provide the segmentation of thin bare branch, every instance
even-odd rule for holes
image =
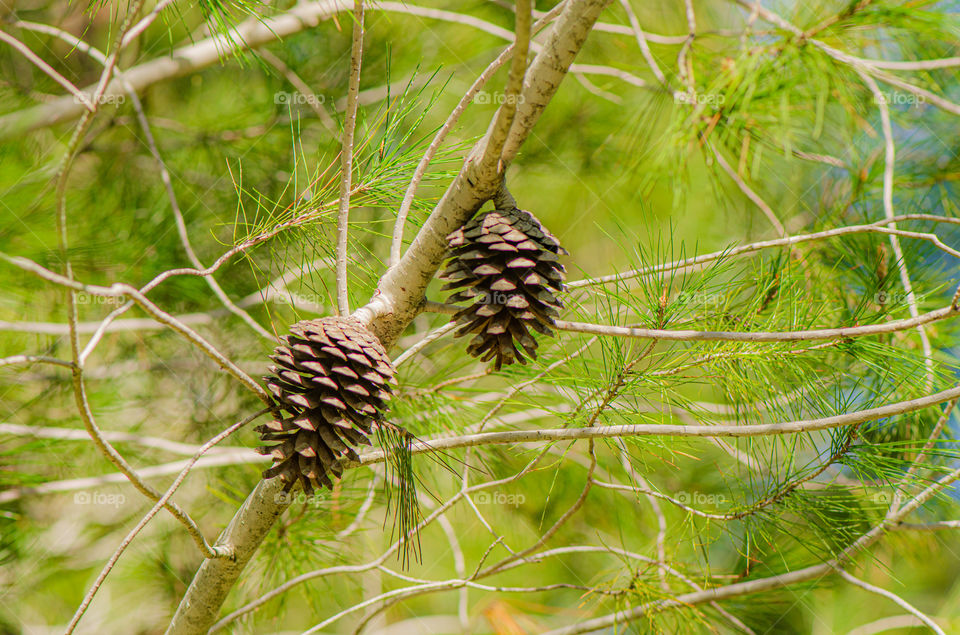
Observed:
[[[895,213],[893,207],[893,187],[895,164],[895,149],[893,133],[888,105],[876,82],[865,72],[858,69],[858,73],[870,90],[879,109],[884,140],[885,156],[883,179],[883,205],[885,217],[889,222],[889,229],[896,232]],[[908,308],[912,317],[920,317],[917,301],[899,238],[896,234],[891,234],[889,238],[906,296]],[[923,325],[918,325],[917,329],[921,341],[927,375],[927,391],[932,390],[934,381],[933,351],[926,329]]]
[[[89,97],[85,94],[71,82],[64,77],[30,49],[16,38],[1,30],[0,31],[0,42],[5,42],[21,54],[43,72],[67,90],[79,104],[86,108],[88,112],[93,112],[96,110]]]
[[[353,174],[354,136],[357,120],[358,98],[362,57],[364,32],[364,11],[363,0],[354,0],[352,41],[346,112],[344,118],[341,154],[341,178],[337,225],[336,270],[338,313],[342,316],[349,315],[348,272],[347,274],[350,198]]]
[[[646,36],[632,7],[629,0],[620,0],[620,4],[626,13],[634,36],[645,60],[648,66],[660,84],[668,90],[672,92],[668,82],[664,74],[660,68],[649,47]]]
[[[809,234],[803,234],[776,239],[761,241],[668,263],[660,264],[610,275],[571,281],[567,286],[572,289],[592,285],[623,281],[642,276],[667,272],[677,273],[723,259],[730,258],[771,248],[784,247],[851,234],[876,232],[886,233],[883,228],[893,222],[917,220],[960,225],[960,219],[926,214],[908,214],[896,216],[891,219],[884,219],[868,224],[846,226]],[[936,237],[931,234],[917,234],[912,237],[924,236],[926,241]]]
[[[721,152],[717,150],[711,142],[707,140],[707,145],[710,149],[713,157],[724,171],[744,194],[760,209],[776,230],[783,237],[787,236],[786,228],[774,213],[772,209],[743,179],[728,163]]]
[[[43,363],[61,366],[68,368],[73,368],[74,364],[72,361],[64,360],[48,356],[36,355],[16,355],[11,357],[0,358],[0,366],[23,364]]]
[[[326,130],[334,137],[339,135],[336,123],[326,110],[321,100],[315,98],[317,93],[294,71],[282,60],[264,47],[258,51],[258,56],[272,66],[285,77],[287,81],[305,97],[308,105],[313,111]]]
[[[170,499],[182,483],[201,456],[211,448],[244,425],[269,412],[269,409],[264,409],[233,424],[198,448],[192,457],[183,468],[174,481],[150,510],[127,535],[104,566],[73,616],[64,634],[69,635],[73,632],[89,606],[97,592],[123,553],[139,533]],[[232,553],[228,547],[219,546],[212,548],[217,557],[230,557]]]
[[[889,599],[913,615],[938,635],[946,635],[944,631],[930,618],[905,600],[892,592],[868,583],[860,579],[853,576],[841,568],[837,568],[837,574],[845,580],[850,583],[869,592]]]
[[[761,332],[677,330],[651,329],[636,327],[623,327],[557,320],[554,325],[558,330],[587,333],[597,335],[659,340],[684,341],[729,341],[752,342],[782,342],[816,340],[830,340],[860,337],[896,332],[951,318],[960,313],[953,305],[922,314],[916,318],[908,318],[863,326],[815,329],[795,331]]]

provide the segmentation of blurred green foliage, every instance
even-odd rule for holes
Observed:
[[[593,33],[577,63],[605,66],[606,74],[576,72],[566,79],[508,174],[511,191],[566,245],[570,279],[662,264],[776,235],[769,222],[720,166],[714,151],[765,200],[792,234],[882,219],[883,140],[875,98],[855,73],[806,41],[774,28],[727,1],[695,1],[698,36],[687,52],[697,96],[693,103],[660,86],[637,48],[622,6],[613,4],[602,19],[621,28]],[[315,92],[306,97],[257,52],[223,56],[218,65],[149,86],[140,96],[196,253],[208,265],[234,245],[310,213],[215,274],[228,294],[277,335],[295,320],[333,311],[335,286],[331,267],[339,180],[339,136],[319,119],[310,101],[340,124],[349,64],[349,15],[341,15],[265,47]],[[491,424],[503,429],[641,423],[766,423],[830,415],[925,395],[923,356],[913,332],[831,344],[820,351],[806,343],[646,342],[562,334],[542,344],[538,363],[442,388],[441,381],[483,372],[458,341],[442,338],[401,369],[401,391],[392,416],[419,437],[466,430],[506,396]],[[696,440],[640,436],[594,443],[599,481],[634,483],[638,474],[654,489],[710,513],[743,515],[721,523],[661,501],[670,564],[701,587],[775,575],[833,556],[883,517],[896,484],[938,417],[925,411],[813,435],[730,440],[727,448]],[[579,288],[569,295],[567,319],[672,329],[773,331],[872,323],[909,316],[887,235],[857,234],[740,259],[724,258],[698,272],[670,270],[624,283]],[[366,303],[384,270],[396,210],[426,144],[504,41],[469,24],[370,9],[364,51],[350,262],[351,307]],[[104,106],[80,146],[66,189],[70,261],[76,278],[91,284],[144,284],[166,270],[189,266],[163,184],[130,100]],[[126,484],[114,483],[77,490],[124,498],[121,505],[83,505],[73,492],[23,496],[0,506],[0,633],[31,633],[65,625],[121,536],[151,507]],[[92,408],[101,429],[199,444],[260,406],[257,400],[170,329],[131,327],[146,314],[132,309],[100,342],[85,367]],[[690,588],[634,557],[582,552],[498,573],[495,586],[574,585],[527,595],[471,590],[467,609],[476,633],[495,632],[511,619],[530,633],[680,594]],[[272,587],[314,568],[372,560],[391,543],[390,523],[373,470],[353,470],[334,491],[290,507],[224,607],[230,612]],[[556,444],[522,480],[499,487],[477,513],[461,502],[448,513],[470,574],[499,536],[487,565],[534,542],[580,497],[589,460],[585,445]],[[202,558],[178,524],[161,513],[126,552],[81,624],[81,632],[160,633]],[[908,60],[955,56],[959,22],[950,3],[777,3],[774,10],[830,45],[864,57]],[[0,142],[0,250],[59,271],[53,180],[74,127],[67,122]],[[887,85],[896,143],[895,210],[957,217],[957,117]],[[722,607],[759,633],[834,633],[903,611],[888,601],[831,579],[723,602]],[[947,532],[902,533],[882,541],[860,575],[958,627],[957,539]],[[66,42],[16,25],[17,20],[55,25],[102,49],[111,41],[125,6],[40,0],[2,9],[3,25],[78,87],[96,83],[101,66]],[[65,291],[4,263],[0,267],[0,357],[25,354],[70,358]],[[547,547],[589,543],[656,557],[659,523],[647,497],[595,486],[579,511]],[[373,594],[404,586],[403,579],[378,573],[318,578],[232,624],[235,633],[299,631]],[[273,345],[224,309],[199,276],[176,276],[149,293],[162,309],[183,317],[251,375],[262,374]],[[211,1],[171,6],[118,60],[124,70],[250,20],[264,20],[295,5]],[[0,433],[0,494],[45,483],[115,473],[89,443]],[[38,364],[0,367],[0,423],[81,429],[67,368]],[[541,448],[494,446],[415,462],[426,515],[458,491],[464,468],[472,483],[516,474]],[[506,74],[501,70],[464,114],[418,191],[406,234],[409,242],[495,111]],[[212,540],[258,480],[261,464],[197,469],[176,498]],[[0,47],[0,115],[49,101],[64,90],[10,47]],[[921,311],[943,307],[955,291],[957,265],[926,242],[902,239]],[[735,632],[716,608],[706,604],[653,614],[630,627],[639,632]],[[406,573],[418,579],[459,577],[446,534],[434,524],[421,535],[423,561]],[[384,611],[384,623],[458,612],[456,592],[411,598]],[[687,34],[684,4],[633,4],[641,24],[653,34]],[[955,326],[941,321],[928,327],[936,348],[935,389],[955,384]],[[509,3],[476,1],[430,5],[511,28]],[[955,101],[960,97],[956,68],[909,73],[910,81]],[[139,468],[184,458],[142,443],[117,441],[116,448]],[[651,43],[649,48],[674,89],[683,90],[677,64],[682,45]],[[81,293],[78,312],[85,338],[116,304]],[[308,263],[316,265],[287,282],[300,304],[261,299],[270,282]],[[396,353],[448,318],[424,313],[414,321]],[[944,442],[917,485],[957,463],[952,445]],[[924,519],[952,518],[957,505],[946,496],[921,511]],[[340,540],[372,491],[377,503],[356,532]],[[954,227],[918,221],[908,228],[956,240]],[[820,488],[800,487],[800,481],[836,454]],[[517,394],[508,391],[568,355],[571,359]],[[255,447],[253,430],[241,430],[226,445]],[[732,459],[729,451],[748,453],[763,467],[757,472]],[[353,628],[355,615],[328,632]]]

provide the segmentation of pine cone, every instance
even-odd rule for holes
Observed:
[[[271,358],[277,364],[270,367],[271,375],[264,378],[268,388],[291,416],[256,428],[263,441],[278,441],[277,445],[260,447],[257,452],[274,457],[274,465],[262,473],[265,480],[279,475],[289,490],[299,479],[308,495],[313,493],[313,483],[332,488],[329,474],[339,477],[342,473],[340,459],[359,460],[352,446],[371,444],[369,437],[374,426],[380,424],[390,396],[390,384],[396,385],[395,370],[381,343],[359,322],[350,318],[328,317],[302,321],[291,327],[291,334],[283,338],[287,344],[276,348]]]
[[[555,293],[563,290],[564,270],[557,256],[567,253],[531,213],[514,208],[493,210],[472,218],[462,228],[447,236],[452,258],[441,277],[448,281],[443,290],[462,289],[448,298],[451,303],[474,300],[473,304],[460,310],[452,319],[460,326],[454,335],[458,337],[471,333],[475,335],[468,345],[468,353],[485,361],[495,359],[496,370],[515,361],[525,364],[525,355],[532,359],[536,358],[537,343],[528,328],[545,335],[552,335],[550,328],[562,305]]]

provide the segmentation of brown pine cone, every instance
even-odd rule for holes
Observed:
[[[327,317],[296,323],[284,339],[286,344],[276,348],[271,358],[277,364],[270,367],[271,375],[264,378],[268,388],[291,416],[256,428],[262,440],[280,442],[276,445],[259,447],[258,452],[274,457],[274,465],[262,474],[267,479],[280,476],[288,490],[299,480],[308,494],[313,493],[313,484],[332,488],[331,476],[338,477],[342,474],[341,459],[359,460],[353,446],[371,444],[369,437],[376,425],[382,423],[392,384],[396,385],[395,370],[380,341],[359,322],[351,318]]]
[[[525,363],[525,355],[532,359],[536,358],[537,343],[529,329],[548,335],[562,305],[556,293],[563,290],[564,270],[557,256],[568,253],[531,213],[516,208],[493,210],[472,218],[462,228],[447,236],[452,257],[441,277],[448,281],[443,290],[461,289],[447,299],[453,303],[473,300],[472,304],[460,310],[452,319],[460,326],[454,336],[475,335],[468,345],[468,353],[485,361],[495,358],[495,368],[515,362]]]

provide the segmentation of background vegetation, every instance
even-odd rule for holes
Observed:
[[[959,20],[950,2],[766,3],[803,36],[730,0],[611,4],[507,175],[512,193],[567,247],[570,280],[663,265],[655,275],[572,288],[564,320],[659,329],[774,332],[883,323],[912,316],[900,266],[909,272],[918,315],[955,303],[957,260],[927,238],[900,235],[905,259],[899,261],[888,233],[862,232],[718,259],[695,271],[668,263],[746,243],[882,221],[887,146],[895,146],[895,171],[887,175],[894,212],[957,219]],[[299,632],[355,604],[413,583],[461,578],[530,546],[562,519],[544,549],[584,546],[477,582],[486,586],[421,595],[349,614],[324,632],[426,632],[535,633],[705,588],[775,576],[831,559],[883,519],[897,496],[907,499],[956,468],[954,398],[930,407],[818,432],[737,439],[628,436],[578,443],[498,445],[415,459],[425,515],[469,484],[507,478],[540,457],[530,473],[462,501],[420,533],[422,560],[404,571],[393,556],[364,572],[331,575],[300,584],[229,625],[233,633]],[[173,276],[150,292],[150,300],[193,328],[253,377],[266,373],[267,356],[291,322],[335,312],[334,250],[343,113],[350,66],[351,18],[348,10],[253,51],[231,52],[224,39],[218,63],[149,85],[138,94],[153,140],[146,137],[133,96],[105,102],[80,141],[64,188],[73,276],[87,284],[141,286],[167,270],[191,266],[183,235],[205,267],[242,241],[296,221],[217,271],[215,280],[258,327],[227,309],[201,276]],[[956,386],[956,328],[949,318],[927,324],[928,357],[916,329],[822,342],[676,341],[619,338],[564,331],[543,342],[538,362],[493,373],[464,353],[464,341],[442,336],[404,361],[392,417],[422,439],[477,429],[513,430],[634,424],[743,425],[814,419],[920,398]],[[65,289],[5,261],[0,272],[0,633],[61,632],[121,539],[152,506],[98,452],[82,429],[69,368],[15,355],[71,359]],[[349,297],[354,308],[369,300],[386,265],[397,210],[420,156],[470,85],[513,35],[511,3],[382,3],[367,11],[350,228]],[[98,425],[134,467],[174,466],[147,479],[163,491],[198,446],[263,405],[180,335],[136,308],[115,319],[85,361],[86,392]],[[65,95],[64,89],[5,40],[0,53],[0,251],[59,272],[56,180],[76,122],[25,129],[13,115]],[[351,469],[333,492],[293,502],[228,599],[225,615],[304,572],[374,560],[395,541],[379,468]],[[901,605],[836,576],[824,575],[798,584],[655,612],[620,628],[656,632],[861,633],[919,624]],[[897,528],[856,560],[849,573],[899,595],[950,632],[960,629],[960,556],[952,484]],[[204,556],[174,517],[161,512],[126,550],[90,606],[76,632],[151,633],[163,630]],[[1,26],[79,88],[97,83],[103,65],[61,36],[65,32],[109,52],[129,6],[41,1],[0,6]],[[175,497],[211,543],[261,477],[256,435],[248,425],[209,453]],[[116,59],[125,70],[236,26],[294,11],[294,4],[208,1],[170,4]],[[405,238],[411,239],[502,102],[506,71],[501,69],[466,110],[418,189]],[[871,80],[812,41],[868,60],[954,60],[937,68],[878,69],[924,92]],[[83,346],[121,299],[80,292],[77,308]],[[957,246],[957,223],[920,218],[899,227]],[[423,312],[391,352],[395,358],[450,318]],[[151,144],[169,172],[175,212]],[[435,281],[427,298],[444,300]],[[632,21],[648,36],[639,44]]]

